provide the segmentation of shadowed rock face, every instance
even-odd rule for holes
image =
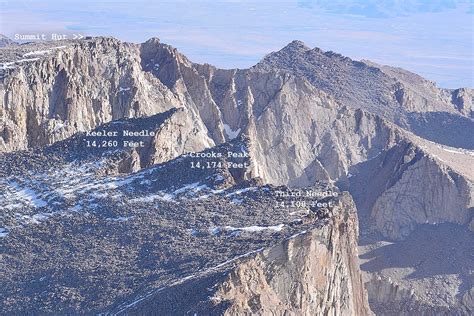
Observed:
[[[472,286],[473,278],[470,269],[474,262],[470,253],[466,253],[466,249],[473,249],[469,244],[474,234],[466,228],[451,224],[443,224],[435,226],[425,224],[419,226],[417,230],[403,241],[396,243],[389,243],[379,240],[380,246],[375,248],[368,242],[361,247],[361,269],[375,273],[374,277],[368,278],[368,290],[373,311],[377,314],[395,314],[410,315],[418,311],[426,313],[468,315],[472,309]],[[435,298],[439,303],[434,307],[431,303]],[[381,270],[387,271],[384,276],[377,273]],[[420,288],[427,288],[422,292]],[[398,274],[403,273],[403,278]]]
[[[302,188],[316,185],[321,181],[330,182],[351,193],[358,208],[364,242],[378,248],[380,239],[409,240],[421,224],[452,223],[472,231],[474,160],[471,132],[472,118],[472,89],[465,88],[454,90],[439,89],[433,83],[405,70],[375,64],[368,61],[358,62],[334,53],[308,48],[296,40],[280,51],[269,54],[257,66],[242,70],[222,70],[209,65],[194,64],[172,47],[154,38],[140,45],[121,42],[110,37],[52,44],[12,46],[0,49],[1,104],[0,147],[5,167],[0,172],[7,194],[0,203],[8,207],[3,218],[5,228],[22,221],[15,210],[27,206],[24,220],[38,221],[33,210],[53,202],[47,194],[38,201],[31,198],[15,203],[15,198],[45,180],[36,174],[32,179],[21,171],[30,168],[36,172],[52,169],[54,174],[63,174],[55,167],[78,168],[77,162],[92,163],[90,169],[99,168],[99,177],[148,171],[155,166],[186,158],[187,153],[217,149],[244,140],[250,164],[245,171],[226,170],[223,176],[227,185],[235,185],[253,178],[257,183]],[[299,307],[311,312],[328,312],[333,298],[347,299],[348,305],[333,306],[332,311],[350,313],[363,310],[361,293],[354,290],[350,297],[344,297],[342,287],[328,289],[334,297],[313,298],[299,286],[289,289],[283,286],[285,278],[297,279],[311,288],[321,290],[320,283],[306,280],[313,274],[319,275],[310,261],[294,258],[315,273],[307,274],[296,271],[292,262],[281,261],[281,275],[268,272],[273,263],[266,254],[255,254],[246,259],[245,264],[196,281],[179,282],[162,291],[178,298],[192,287],[214,282],[227,285],[216,288],[213,308],[236,314],[250,312],[281,312],[276,306],[282,306],[295,312]],[[118,130],[128,127],[139,130],[141,126],[156,132],[155,136],[145,139],[145,147],[111,153],[106,149],[90,152],[77,146],[87,139],[84,132],[102,128]],[[413,279],[408,283],[399,282],[403,267],[395,267],[401,273],[392,273],[390,283],[384,278],[385,270],[367,271],[382,277],[367,278],[373,303],[387,308],[392,297],[409,299],[410,286],[415,285],[414,295],[430,287]],[[357,277],[347,277],[353,254],[349,251],[344,258],[325,253],[326,272],[358,288]],[[165,180],[157,195],[142,185],[135,189],[163,200],[177,186],[200,182],[212,174],[197,173],[194,183]],[[149,297],[135,289],[121,294],[113,294],[108,303],[98,304],[94,310],[124,308],[133,296]],[[82,193],[93,194],[86,182],[101,186],[117,186],[111,179],[94,179],[90,170],[79,175]],[[424,311],[440,311],[441,301],[432,295],[426,302],[409,305]],[[64,197],[53,200],[67,210],[76,207],[73,187],[69,187]],[[304,254],[312,247],[321,247],[314,238],[305,237],[306,242],[287,241]],[[201,303],[202,293],[195,293],[197,299],[186,305],[198,309],[210,302]],[[186,173],[186,169],[168,168],[161,178]],[[336,230],[321,237],[344,241],[343,232]],[[257,293],[248,278],[256,276],[265,293]],[[341,260],[345,262],[346,272],[339,274],[330,272]],[[289,258],[287,251],[271,250],[275,257]],[[152,293],[156,302],[166,302],[165,294]],[[473,307],[467,294],[461,298],[468,310]],[[45,188],[68,184],[57,178]],[[289,301],[292,294],[304,303],[297,306]],[[390,289],[383,298],[377,297],[377,289]],[[75,301],[77,310],[92,297]],[[14,230],[6,228],[0,234],[13,231],[6,236],[14,236]],[[137,311],[150,309],[141,303]],[[461,293],[469,293],[470,289],[458,288]],[[27,150],[19,155],[6,153]],[[11,179],[18,171],[23,176]],[[391,291],[398,284],[401,290]]]
[[[401,142],[389,150],[382,152],[373,159],[354,166],[350,172],[349,186],[363,217],[372,221],[371,225],[385,236],[394,239],[402,239],[408,236],[418,224],[430,223],[434,224],[448,222],[467,226],[471,220],[473,198],[472,181],[472,174],[462,169],[456,170],[455,161],[455,153],[447,152],[443,149],[430,150],[422,145],[418,147],[411,143]],[[474,162],[471,156],[459,152],[460,159],[466,159],[469,164]],[[438,152],[444,155],[448,155],[447,160],[438,156]],[[450,159],[452,166],[443,164]]]

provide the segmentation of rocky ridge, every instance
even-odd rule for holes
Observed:
[[[297,314],[320,310],[339,310],[354,313],[370,311],[357,262],[357,219],[353,202],[346,192],[339,198],[316,198],[324,203],[333,200],[333,206],[318,209],[276,207],[275,202],[288,200],[275,192],[287,192],[289,188],[265,185],[244,170],[226,167],[225,162],[245,163],[249,158],[219,158],[220,167],[191,169],[195,158],[189,155],[181,155],[164,163],[145,166],[137,172],[122,171],[120,166],[134,151],[128,148],[88,147],[85,132],[53,145],[30,152],[9,153],[1,156],[2,165],[9,165],[0,182],[3,193],[1,221],[2,233],[0,244],[2,251],[1,269],[5,272],[4,287],[0,294],[4,312],[44,314],[67,313],[94,313],[127,314],[147,310],[175,311],[177,306],[207,313],[219,310],[229,314],[240,313],[237,307],[230,307],[223,301],[232,300],[224,290],[228,285],[225,276],[245,267],[246,273],[260,272],[264,267],[245,266],[253,260],[272,266],[272,281],[281,280],[274,287],[274,300],[281,296],[287,307]],[[160,133],[179,109],[147,118],[122,120],[100,126],[95,131],[111,132],[126,124],[129,131],[147,127]],[[239,138],[203,152],[226,153],[248,151],[248,140]],[[182,301],[182,288],[190,286],[197,292],[212,294],[205,286],[215,288],[215,297],[211,300],[198,294],[188,301]],[[329,184],[319,183],[308,189],[320,192],[337,189]],[[247,302],[264,314],[270,307],[269,302],[252,305],[255,298],[251,297]],[[287,272],[301,285],[286,289]],[[308,302],[303,305],[292,305],[295,294]],[[305,265],[318,272],[318,278],[302,270]],[[314,286],[320,289],[316,302],[312,292]],[[325,264],[306,260],[314,255]],[[279,270],[273,265],[277,262],[282,265]],[[171,296],[180,300],[169,303]],[[206,157],[201,163],[214,161]],[[286,254],[277,249],[288,249]]]
[[[358,62],[334,53],[305,47],[303,43],[295,41],[280,51],[268,55],[256,66],[246,70],[221,70],[209,65],[194,64],[172,47],[154,38],[141,45],[122,43],[112,38],[97,38],[89,40],[65,43],[64,47],[52,49],[33,61],[21,61],[22,55],[39,52],[25,46],[12,65],[10,49],[2,50],[2,58],[8,55],[8,65],[3,64],[2,105],[1,110],[3,129],[0,146],[4,152],[51,144],[82,131],[91,130],[104,123],[126,117],[150,116],[176,108],[181,109],[170,118],[168,128],[163,128],[145,150],[127,152],[119,170],[123,172],[137,171],[153,164],[165,162],[187,152],[211,147],[242,136],[251,140],[248,149],[253,160],[248,173],[266,183],[296,187],[310,186],[322,180],[336,183],[339,187],[349,190],[354,197],[365,234],[380,234],[393,240],[404,240],[422,224],[454,223],[472,229],[473,187],[472,183],[473,145],[469,132],[472,128],[472,89],[444,90],[414,74],[401,70],[364,61]]]
[[[347,210],[337,214],[329,220],[329,225],[295,235],[275,246],[257,253],[250,253],[238,264],[220,273],[214,271],[203,279],[189,280],[166,289],[126,308],[121,313],[135,315],[151,313],[214,314],[236,315],[249,314],[265,315],[270,313],[295,315],[308,314],[339,314],[368,315],[372,314],[366,303],[366,297],[360,275],[357,271],[357,258],[355,241],[357,237],[357,222],[354,206],[349,197]],[[183,302],[179,299],[189,292],[193,293],[187,302]],[[207,298],[203,299],[198,293],[204,293]]]

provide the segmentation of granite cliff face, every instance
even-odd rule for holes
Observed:
[[[372,159],[354,166],[351,170],[351,176],[348,180],[350,189],[358,204],[358,209],[362,212],[368,212],[375,228],[384,235],[393,239],[402,239],[406,237],[420,224],[454,223],[467,226],[472,219],[472,210],[474,197],[473,184],[473,174],[470,168],[474,163],[472,152],[450,149],[413,137],[413,142],[401,141],[395,146],[381,153]]]
[[[39,52],[39,57],[32,58],[23,66],[3,69],[9,74],[4,76],[1,92],[3,101],[1,114],[3,118],[2,147],[3,151],[19,150],[49,144],[70,136],[76,132],[90,130],[103,123],[125,117],[139,117],[163,112],[173,107],[179,107],[179,102],[161,83],[141,70],[139,55],[139,46],[132,44],[122,44],[116,40],[104,38],[95,41],[83,42],[50,48]],[[36,56],[34,51],[22,55],[32,56]]]
[[[231,272],[228,278],[219,288],[212,300],[221,304],[230,303],[226,308],[225,315],[260,314],[258,315],[277,314],[299,315],[303,314],[320,315],[330,314],[335,315],[370,315],[371,312],[366,303],[367,299],[361,277],[358,271],[356,238],[358,234],[357,227],[357,220],[353,203],[346,197],[348,210],[340,213],[331,219],[331,224],[320,229],[314,230],[286,241],[281,244],[259,254],[252,259],[244,262]]]
[[[474,163],[472,88],[450,90],[438,88],[435,84],[405,70],[375,64],[369,61],[355,61],[335,53],[309,48],[297,41],[267,56],[253,68],[240,70],[224,70],[193,63],[175,49],[154,38],[142,44],[124,43],[111,38],[94,38],[85,40],[37,45],[18,45],[1,49],[0,151],[11,160],[10,152],[38,150],[67,151],[63,145],[88,131],[101,127],[122,129],[128,118],[141,120],[139,125],[153,127],[157,135],[145,139],[145,147],[126,149],[102,174],[125,174],[142,171],[184,157],[189,153],[208,150],[242,139],[248,139],[249,167],[243,172],[228,171],[233,183],[257,178],[260,183],[300,188],[310,187],[321,181],[332,183],[353,196],[360,219],[364,256],[378,250],[383,253],[386,239],[403,243],[419,231],[420,225],[431,225],[436,232],[439,225],[455,225],[472,233],[473,225],[474,189],[472,167]],[[329,312],[329,301],[346,293],[332,282],[331,295],[323,300],[309,296],[307,290],[282,288],[285,277],[297,279],[316,291],[322,286],[312,276],[322,273],[300,256],[294,259],[308,268],[311,273],[296,271],[290,254],[277,246],[268,252],[284,259],[279,267],[282,274],[271,274],[272,263],[267,252],[255,256],[226,274],[230,279],[219,279],[219,307],[228,313],[243,313],[253,309],[258,313],[279,312],[279,308],[297,311],[292,299],[297,296],[306,311]],[[467,295],[472,288],[470,277],[460,267],[450,270],[456,277],[452,290],[461,294],[447,301],[423,293],[430,287],[441,289],[443,284],[413,280],[404,283],[406,266],[402,263],[390,270],[381,265],[365,270],[365,280],[379,280],[374,275],[381,276],[380,281],[368,285],[372,303],[390,309],[389,302],[401,299],[398,294],[380,299],[376,289],[391,288],[393,281],[401,286],[395,293],[412,293],[425,301],[408,306],[429,312],[443,310],[444,306],[462,306],[460,314],[473,309]],[[324,256],[328,274],[345,282],[354,289],[344,306],[333,306],[331,311],[363,313],[363,298],[351,259],[354,255],[347,248],[342,258],[328,252]],[[308,233],[304,242],[299,238],[281,244],[297,246],[299,254],[318,246],[318,241],[308,237],[324,233],[324,229]],[[340,231],[334,230],[320,238],[339,239],[338,248],[348,240]],[[265,290],[261,294],[248,280],[254,276]],[[333,270],[342,260],[346,269],[343,274]],[[180,284],[178,292],[197,283]],[[153,119],[162,115],[164,120],[155,125]],[[153,295],[159,302],[165,298]],[[461,255],[457,260],[469,260]],[[416,270],[417,263],[408,266]]]

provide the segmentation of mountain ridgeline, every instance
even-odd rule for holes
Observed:
[[[361,257],[377,253],[382,256],[387,254],[386,243],[422,242],[410,238],[426,225],[441,237],[446,225],[454,225],[471,237],[474,230],[473,212],[474,208],[474,94],[471,88],[442,89],[426,79],[402,69],[379,65],[369,61],[355,61],[335,53],[309,48],[299,41],[292,42],[278,52],[270,53],[252,68],[224,70],[207,64],[195,64],[174,48],[153,38],[142,44],[125,43],[112,38],[100,37],[83,40],[7,46],[0,49],[0,92],[1,98],[0,153],[4,163],[9,162],[2,175],[10,188],[20,167],[10,162],[33,155],[49,158],[39,164],[43,170],[48,159],[70,165],[87,153],[75,147],[87,131],[104,129],[110,132],[127,126],[138,131],[141,125],[154,131],[141,148],[131,148],[110,159],[108,149],[90,153],[113,162],[103,173],[130,176],[161,168],[181,172],[169,166],[192,153],[206,151],[242,141],[249,158],[249,167],[241,173],[229,169],[223,177],[231,187],[257,180],[258,188],[266,185],[300,189],[327,183],[350,193],[340,208],[343,215],[335,216],[325,228],[311,228],[309,234],[291,239],[286,234],[277,237],[278,243],[264,242],[265,252],[250,256],[246,263],[229,270],[208,272],[217,262],[194,265],[200,271],[208,271],[192,281],[167,276],[169,287],[161,279],[149,294],[142,293],[134,305],[118,304],[117,299],[128,301],[133,293],[117,292],[100,303],[96,297],[91,311],[142,313],[163,308],[164,314],[174,301],[193,287],[204,290],[215,283],[212,302],[206,301],[197,292],[182,308],[195,311],[233,314],[298,312],[368,314],[367,297],[375,314],[433,313],[447,310],[466,315],[474,310],[473,276],[466,271],[470,264],[468,244],[458,245],[467,252],[458,258],[450,272],[425,273],[423,278],[410,280],[408,270],[415,274],[418,265],[361,265],[366,289],[362,287],[355,246],[359,228]],[[198,183],[212,176],[202,174],[199,179],[170,184],[163,192],[179,185]],[[135,247],[146,247],[145,239],[132,242]],[[222,260],[244,255],[233,251]],[[328,297],[313,300],[311,291]],[[441,250],[425,260],[434,263]],[[77,176],[85,181],[92,175],[85,173]],[[443,294],[427,295],[428,288]],[[306,256],[315,257],[319,265],[310,262]],[[102,282],[129,282],[105,278]],[[43,181],[38,173],[30,181]],[[151,278],[140,280],[153,287]],[[74,204],[64,202],[61,207],[72,208]],[[11,212],[8,227],[15,226]],[[24,305],[24,310],[33,311],[34,307]],[[228,200],[218,202],[229,208]],[[337,305],[338,298],[347,304]],[[190,211],[192,203],[183,206]],[[296,288],[287,288],[293,281]],[[136,192],[145,189],[137,185]]]

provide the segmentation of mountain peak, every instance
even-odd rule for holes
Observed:
[[[268,64],[268,63],[272,64],[276,61],[281,60],[293,60],[296,56],[300,56],[306,52],[311,50],[305,43],[299,40],[294,40],[288,44],[280,50],[272,52],[268,54],[256,65],[254,67],[260,67],[264,64]]]
[[[160,43],[160,39],[157,37],[152,37],[145,42],[145,43],[150,44],[158,44]]]
[[[288,44],[278,52],[303,52],[311,49],[303,42],[299,40],[294,40]]]

